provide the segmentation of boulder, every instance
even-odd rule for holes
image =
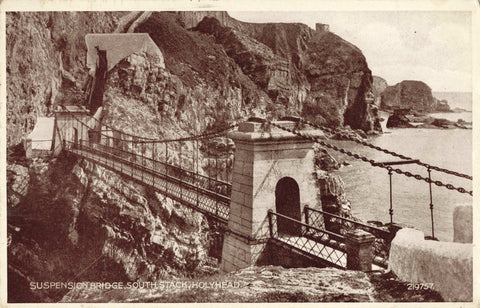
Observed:
[[[403,114],[399,112],[395,111],[392,115],[390,115],[388,119],[386,124],[387,128],[408,128],[413,127],[408,118]]]

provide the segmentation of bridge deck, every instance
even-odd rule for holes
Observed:
[[[347,262],[346,253],[343,251],[323,244],[319,242],[305,237],[297,236],[290,236],[280,235],[276,237],[275,236],[275,240],[283,243],[290,247],[300,251],[309,255],[315,258],[318,258],[335,267],[343,268],[347,268]]]
[[[229,206],[230,200],[212,191],[209,191],[201,187],[198,187],[171,175],[163,174],[146,166],[95,148],[84,145],[68,148],[68,151],[84,158],[95,162],[107,168],[136,180],[153,188],[157,191],[185,205],[192,207],[201,212],[226,223],[229,215]]]
[[[131,152],[126,152],[99,144],[80,144],[71,144],[66,150],[85,159],[90,160],[111,170],[151,187],[162,194],[171,198],[180,203],[193,208],[222,222],[227,224],[230,210],[230,198],[226,197],[221,186],[226,184],[165,163],[152,160]],[[346,245],[337,243],[327,236],[329,232],[276,213],[269,213],[275,217],[280,216],[289,220],[293,224],[302,225],[302,234],[297,236],[275,233],[271,235],[272,239],[279,243],[310,257],[337,268],[347,268]],[[276,218],[273,222],[276,224]],[[208,181],[207,185],[204,180]]]

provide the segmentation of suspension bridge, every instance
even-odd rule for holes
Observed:
[[[378,227],[326,212],[317,203],[318,188],[312,176],[313,166],[312,144],[317,143],[324,147],[363,161],[374,167],[386,169],[390,177],[395,173],[430,184],[430,202],[432,233],[434,238],[433,204],[431,186],[435,185],[459,193],[473,195],[472,191],[436,180],[431,179],[432,170],[471,180],[471,176],[424,163],[419,160],[378,147],[344,133],[297,118],[288,117],[278,121],[271,121],[255,118],[216,130],[177,139],[159,140],[132,135],[106,125],[90,115],[86,108],[74,106],[65,106],[58,109],[55,114],[54,154],[65,151],[91,161],[151,188],[163,195],[205,214],[225,227],[222,256],[223,268],[228,271],[255,263],[262,258],[268,245],[275,245],[276,249],[286,249],[313,262],[346,269],[348,263],[355,264],[354,258],[349,261],[350,255],[358,254],[360,244],[368,242],[373,264],[386,268],[389,244],[395,234],[392,203],[390,198],[390,228]],[[228,154],[217,153],[216,158],[207,157],[208,165],[200,167],[200,144],[206,144],[209,140],[226,135],[235,142],[235,152],[231,176],[219,177],[220,169],[224,169]],[[402,159],[395,162],[379,162],[330,144],[324,133],[342,133],[346,139]],[[406,163],[419,165],[427,168],[428,176],[413,173],[392,166]],[[193,142],[193,152],[191,158],[186,155],[183,144]],[[206,175],[202,169],[210,170]]]

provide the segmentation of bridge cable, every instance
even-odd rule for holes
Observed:
[[[158,143],[175,142],[190,141],[204,139],[208,138],[217,137],[217,135],[222,135],[223,133],[236,127],[240,124],[238,122],[228,126],[211,132],[207,132],[197,135],[192,135],[188,137],[184,137],[175,139],[155,139],[138,136],[130,134],[114,129],[111,129],[125,135],[135,138],[144,139],[149,139],[147,140],[130,140],[107,135],[101,132],[99,133],[100,135],[110,139],[115,140],[138,144],[149,143]],[[90,126],[78,118],[72,113],[67,110],[71,117],[72,117],[77,121],[90,129]],[[96,121],[102,123],[98,119],[92,118]],[[112,127],[106,126],[110,128]]]
[[[408,177],[413,177],[417,180],[422,180],[428,183],[433,183],[438,186],[445,187],[450,190],[455,190],[461,193],[465,193],[473,196],[473,191],[469,191],[462,187],[456,187],[453,185],[448,183],[446,184],[438,180],[434,181],[427,177],[424,177],[418,174],[414,174],[408,171],[404,171],[398,168],[393,168],[382,163],[377,162],[374,160],[358,154],[325,142],[317,137],[309,136],[302,132],[298,131],[294,129],[287,128],[273,122],[270,122],[270,126],[271,125],[301,137],[307,139],[311,140],[320,144],[321,145],[355,158],[369,163],[373,166],[383,168],[391,172],[404,175]]]
[[[312,123],[311,121],[300,119],[304,123],[316,128],[321,129],[330,133],[338,134],[347,139],[353,141],[357,143],[371,148],[402,159],[409,160],[416,160],[412,158],[389,150],[358,139],[345,133],[338,130],[335,130],[325,126]],[[473,178],[472,176],[458,172],[432,165],[420,161],[415,163],[425,167],[428,169],[434,170],[456,176],[472,180]]]

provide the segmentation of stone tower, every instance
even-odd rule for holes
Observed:
[[[329,32],[329,25],[327,24],[320,23],[316,23],[316,31],[319,32]]]
[[[314,175],[314,153],[312,148],[313,142],[272,126],[269,131],[264,131],[265,123],[248,121],[240,124],[238,131],[228,133],[235,143],[236,149],[233,170],[232,192],[228,230],[225,235],[222,254],[222,269],[227,272],[247,267],[256,263],[264,252],[269,236],[268,209],[300,221],[304,220],[302,215],[305,204],[313,207],[318,204],[317,197],[319,193]],[[297,232],[290,224],[277,224],[278,231],[282,228],[284,232]],[[293,128],[297,122],[287,121],[276,122],[285,127]],[[324,136],[320,131],[310,131],[318,136]]]
[[[55,111],[54,138],[53,153],[55,157],[60,153],[64,146],[67,147],[77,144],[83,140],[88,141],[89,128],[86,125],[91,118],[89,114],[89,110],[83,107],[77,106],[58,106],[58,107]]]

